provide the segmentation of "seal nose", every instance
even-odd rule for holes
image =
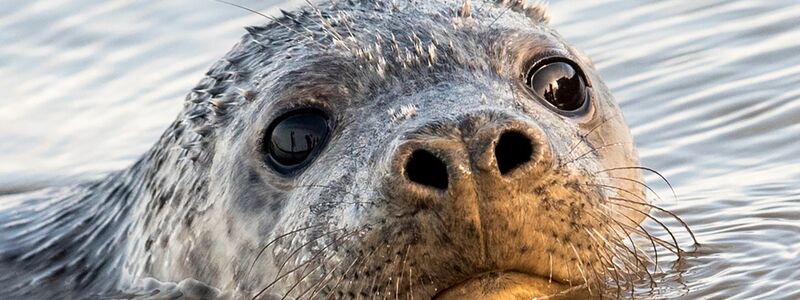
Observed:
[[[517,168],[529,162],[533,159],[534,151],[533,147],[534,143],[528,136],[521,132],[517,131],[506,131],[498,138],[493,150],[494,154],[495,163],[490,165],[496,165],[498,170],[501,175],[505,175]],[[418,184],[441,190],[447,190],[449,182],[449,177],[447,165],[440,159],[429,151],[421,149],[417,149],[412,152],[407,161],[405,167],[405,174],[407,179]]]
[[[438,189],[445,190],[447,189],[449,181],[447,167],[445,163],[433,154],[425,150],[417,149],[410,155],[405,167],[406,178],[411,181],[426,186]]]
[[[528,136],[523,133],[516,131],[507,131],[502,134],[498,140],[494,148],[494,154],[497,166],[500,174],[505,175],[511,171],[531,161],[534,153],[533,142]]]
[[[437,130],[422,129],[423,134],[414,134],[400,146],[395,155],[393,167],[395,174],[403,176],[391,176],[402,180],[391,183],[396,188],[404,188],[396,185],[408,185],[409,191],[413,194],[423,193],[429,196],[443,192],[450,192],[472,182],[480,182],[490,178],[516,177],[515,171],[535,162],[540,149],[540,135],[536,128],[520,122],[490,122],[478,124],[474,120],[469,123],[464,121],[459,128],[450,125],[448,129],[439,126]]]

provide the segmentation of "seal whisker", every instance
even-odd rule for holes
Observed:
[[[680,247],[675,246],[674,242],[669,242],[665,240],[655,236],[647,231],[643,231],[638,228],[622,223],[620,223],[617,225],[628,229],[639,235],[647,237],[648,239],[652,238],[653,242],[654,242],[668,250],[674,254],[679,256],[682,251]],[[640,214],[648,218],[652,218],[649,216],[647,211],[643,211],[634,207],[622,204],[617,204],[622,208],[630,210]],[[661,223],[660,226],[666,230],[669,235],[672,232]],[[661,221],[653,220],[657,223]]]
[[[374,290],[373,288],[377,282],[378,278],[380,274],[376,273],[373,273],[372,278],[372,280],[367,290],[369,292],[374,292]],[[360,300],[361,293],[364,291],[360,291],[358,300],[359,298]],[[373,297],[374,299],[374,295],[373,293]]]
[[[303,264],[303,270],[299,273],[304,274],[300,278],[293,283],[288,290],[286,290],[280,300],[285,300],[293,290],[307,278],[311,274],[316,270],[322,267],[324,264],[318,264],[309,271],[307,273],[306,271],[311,265],[310,260]],[[327,255],[335,255],[335,253],[330,253]],[[301,297],[297,297],[298,300]]]
[[[612,242],[607,239],[593,227],[591,232],[586,228],[587,233],[595,240],[597,246],[612,246],[623,250],[631,255],[636,262],[631,262],[626,256],[620,255],[614,256],[621,260],[626,269],[636,269],[635,266],[639,265],[646,269],[645,265],[641,260],[638,252],[641,252],[635,244],[631,236],[631,232],[624,227],[619,227],[625,234],[621,234],[616,231],[611,231],[610,233],[617,236],[620,240],[625,239],[629,240],[634,250],[630,250],[625,244],[620,241],[616,240]],[[619,226],[619,222],[611,217],[610,221]],[[630,281],[628,275],[626,275],[627,280]],[[633,268],[627,265],[633,265]],[[594,219],[598,219],[596,215]],[[613,227],[605,227],[609,228],[613,229]],[[601,241],[597,241],[598,237]]]
[[[675,191],[672,185],[666,177],[659,172],[654,169],[648,167],[638,166],[627,166],[625,167],[620,167],[610,168],[602,170],[595,172],[595,174],[603,173],[608,172],[620,170],[638,170],[647,171],[656,175],[661,178],[661,180],[665,182],[670,189],[672,193],[675,200],[678,201],[677,193]]]
[[[324,246],[324,247],[316,252],[312,257],[300,264],[282,274],[280,272],[285,265],[288,260],[292,256],[297,253],[296,251],[286,259],[277,273],[279,275],[271,282],[265,287],[258,292],[252,299],[253,300],[257,299],[259,297],[270,288],[290,274],[294,273],[298,269],[306,266],[317,258],[323,253],[332,245],[338,242],[341,238],[345,238],[356,232],[357,230],[352,232],[343,234]],[[329,234],[323,234],[323,235],[312,240],[315,241]],[[334,233],[343,230],[341,229],[337,229],[328,233]],[[309,243],[304,243],[300,248],[306,247]]]
[[[614,277],[614,282],[616,286],[619,294],[622,289],[620,281],[621,282],[620,278],[621,276],[619,267],[612,262],[614,261],[608,258],[604,251],[597,251],[593,253],[596,258],[602,263],[600,267],[604,267],[603,268],[606,273],[609,267],[613,272],[612,273]],[[594,240],[596,245],[600,245],[601,244],[591,233],[587,232],[592,239]]]
[[[613,144],[608,144],[600,146],[601,147],[593,148],[586,152],[575,158],[565,162],[564,163],[559,165],[559,169],[571,163],[573,163],[579,160],[584,158],[588,155],[592,153],[595,153],[601,150],[609,148],[616,146],[620,146],[627,145],[626,143],[611,143]]]
[[[316,242],[325,237],[330,235],[334,235],[341,231],[345,231],[345,228],[341,228],[332,230],[311,239],[310,239],[289,253],[280,265],[276,273],[276,280],[281,276],[281,272],[292,258],[300,252],[301,250],[315,242]]]
[[[361,256],[363,257],[360,268],[353,269],[354,273],[352,274],[356,275],[362,273],[363,271],[368,265],[372,260],[374,254],[377,252],[378,248],[374,248],[365,256]],[[349,290],[353,287],[352,286],[354,281],[350,280],[345,288]],[[360,286],[359,287],[359,292],[358,294],[360,298],[361,289],[364,287]],[[348,274],[346,273],[342,275],[342,278],[346,277]],[[341,281],[341,279],[337,282],[336,286],[338,286]]]
[[[275,284],[304,265],[305,263],[299,265],[294,268],[289,270],[281,275],[281,272],[286,265],[288,261],[302,249],[307,246],[313,242],[317,241],[321,238],[345,229],[341,228],[336,230],[330,231],[326,233],[316,237],[305,243],[296,249],[290,252],[285,259],[276,273],[276,277],[263,289],[254,297],[254,299],[258,297]],[[320,254],[331,244],[336,242],[336,238],[335,240],[328,244],[324,248],[318,251],[316,255],[312,256],[313,257],[305,262],[307,262],[315,258]]]
[[[634,224],[638,227],[640,231],[633,231],[636,233],[649,239],[651,244],[654,255],[654,260],[649,257],[644,251],[641,251],[643,256],[655,266],[657,272],[658,264],[658,253],[656,244],[655,237],[646,230],[639,222],[635,222],[632,218],[624,214],[622,214],[627,220]],[[622,225],[620,221],[614,220],[615,224],[616,222],[618,227]],[[647,267],[642,264],[642,267],[646,268]],[[632,239],[630,243],[633,243]]]
[[[671,230],[662,222],[658,220],[654,217],[648,213],[637,209],[631,206],[623,204],[615,204],[621,207],[629,209],[629,210],[637,212],[659,224],[670,236],[673,240],[672,244],[669,243],[654,237],[654,240],[666,243],[661,245],[667,249],[674,253],[675,255],[680,256],[683,251],[679,244],[678,244],[677,240]],[[621,199],[611,198],[615,200],[619,200]],[[666,247],[666,245],[671,245],[670,247]]]
[[[655,280],[649,269],[641,259],[643,257],[652,263],[649,257],[643,250],[636,246],[636,243],[629,234],[628,239],[631,244],[633,251],[623,245],[619,245],[620,248],[625,249],[628,254],[629,252],[636,262],[632,262],[628,256],[619,255],[615,256],[622,261],[626,269],[632,271],[638,269],[636,266],[642,266],[639,270],[643,270],[647,276],[652,287],[654,286]],[[595,230],[593,228],[593,233],[589,231],[589,235],[593,238],[599,238],[603,240],[608,244],[607,240]],[[630,284],[634,284],[626,274],[626,280],[628,280]],[[617,220],[613,220],[618,226],[622,225]],[[644,279],[640,276],[637,276],[641,279]],[[632,267],[628,265],[634,265]],[[628,271],[623,273],[629,273]],[[634,274],[638,275],[640,274],[636,273]],[[653,244],[654,248],[655,244]]]
[[[264,246],[260,250],[254,259],[249,268],[246,277],[248,277],[256,263],[261,256],[265,252],[267,248],[276,242],[285,237],[291,235],[307,230],[323,226],[326,224],[319,224],[296,229],[280,235],[270,241]]]
[[[397,276],[395,276],[395,272],[397,268],[397,264],[399,263],[399,255],[394,254],[393,259],[391,259],[391,263],[389,265],[385,265],[378,280],[383,282],[385,277],[389,280],[385,283],[380,291],[383,293],[383,298],[386,299],[386,295],[391,293],[390,289],[394,286],[391,281],[397,279]]]
[[[410,290],[409,296],[410,300],[413,300],[414,298],[414,293],[412,277],[413,275],[413,266],[409,266],[409,278],[408,276],[409,292]]]
[[[353,274],[363,274],[359,277],[363,277],[364,272],[374,260],[376,252],[379,250],[378,247],[373,247],[370,251],[360,269],[356,270],[358,271]],[[363,291],[365,284],[368,282],[363,280],[359,283],[357,297],[360,298]],[[353,281],[348,283],[348,289],[352,288]],[[369,272],[372,273],[374,277],[374,272]]]
[[[651,236],[656,244],[660,246],[666,250],[679,257],[681,256],[681,251],[677,250],[672,243],[658,237],[653,236],[649,233],[642,233],[637,229],[624,224],[620,224],[619,226],[623,226],[633,231],[637,234],[643,236]]]
[[[335,289],[347,275],[352,269],[355,266],[359,263],[363,262],[367,258],[363,256],[360,256],[353,260],[353,261],[342,273],[332,288]],[[309,299],[315,299],[316,295],[321,291],[330,280],[335,277],[331,276],[329,278],[318,282],[311,295],[309,295]],[[330,275],[334,275],[333,270],[327,274]],[[369,254],[366,256],[369,257]]]
[[[617,220],[610,218],[611,222],[625,232],[624,237],[630,242],[630,246],[621,243],[616,240],[610,241],[603,236],[596,228],[584,229],[591,238],[594,243],[599,246],[605,245],[617,248],[631,255],[630,256],[620,255],[615,256],[627,271],[622,273],[626,280],[626,284],[633,288],[632,284],[636,283],[631,279],[630,275],[634,275],[641,280],[647,279],[651,289],[656,288],[656,281],[649,269],[640,258],[646,258],[650,263],[654,263],[658,267],[648,255],[638,247],[636,242],[632,238],[632,233],[642,234],[651,238],[651,243],[657,256],[657,250],[651,235],[642,228],[642,233],[632,228]],[[608,250],[600,253],[609,260],[612,259],[604,254],[605,252],[618,253],[618,251]],[[612,229],[610,233],[619,236],[614,227],[605,227],[605,229]],[[641,273],[633,271],[638,269],[644,271],[646,277],[642,277]],[[617,264],[613,264],[614,269],[620,271]],[[618,295],[621,290],[621,286],[617,286]],[[631,257],[636,261],[630,261]],[[597,215],[592,217],[597,219]],[[641,269],[636,267],[641,265]],[[633,246],[633,250],[629,249]],[[633,222],[630,218],[628,219]]]
[[[587,286],[588,292],[589,290],[590,295],[594,295],[593,294],[590,282],[587,277],[582,266],[584,265],[584,264],[580,255],[576,249],[573,244],[569,243],[570,248],[572,249],[577,259],[577,261],[575,264],[579,271],[584,282]]]
[[[299,25],[312,35],[305,35],[282,23],[276,18],[257,11],[248,7],[234,3],[223,0],[214,0],[214,1],[225,4],[242,9],[249,12],[253,13],[265,18],[282,27],[300,36],[305,36],[310,41],[316,44],[323,49],[327,48],[326,46],[320,43],[313,38],[313,31],[302,25]]]
[[[548,283],[552,283],[553,271],[553,265],[552,260],[553,262],[552,256],[552,252],[548,251],[549,263],[549,270]]]
[[[315,260],[313,257],[300,265],[303,266],[303,270],[301,272],[302,276],[285,292],[283,297],[281,300],[285,299],[294,289],[316,270],[324,266],[324,263],[320,263],[308,272],[305,272],[314,260]],[[350,232],[342,234],[342,236],[336,239],[324,248],[319,250],[320,253],[326,251],[329,246],[341,241],[352,236],[360,230],[354,230]],[[338,254],[334,251],[329,251],[330,253],[323,257],[322,261],[325,261]],[[310,288],[301,294],[295,298],[300,299]],[[338,266],[337,264],[329,273],[334,272]]]
[[[669,215],[674,219],[680,223],[691,237],[693,241],[694,245],[700,245],[696,238],[693,232],[685,221],[679,217],[675,214],[667,210],[652,204],[646,203],[638,203],[636,204],[644,205],[649,207],[660,211]],[[674,190],[671,185],[666,179],[665,177],[656,171],[649,168],[642,168],[642,169],[651,171],[659,176],[669,185],[673,192],[677,200],[677,197]],[[640,168],[638,167],[625,167],[621,168],[617,168],[607,169],[606,171],[624,169],[629,169]],[[600,171],[596,173],[604,172],[604,171]],[[621,198],[617,200],[622,200]],[[640,199],[640,197],[636,197]]]
[[[579,146],[586,143],[586,138],[596,130],[600,128],[609,121],[621,115],[619,114],[615,114],[610,117],[605,118],[599,123],[591,128],[589,131],[583,134],[576,132],[578,137],[577,141],[570,147],[566,155],[566,156],[570,156],[576,149]]]
[[[655,205],[648,203],[643,199],[639,196],[634,194],[631,192],[621,188],[613,186],[603,186],[609,188],[616,189],[627,193],[628,194],[633,196],[642,201],[642,203],[637,202],[632,200],[618,197],[608,197],[610,199],[632,203],[649,207],[650,208],[655,209],[663,213],[667,214],[673,219],[679,222],[685,229],[692,239],[695,245],[699,245],[692,230],[689,227],[687,223],[675,214],[665,209]]]
[[[617,179],[621,180],[638,184],[647,189],[655,195],[658,200],[663,201],[663,199],[654,189],[644,182],[638,180],[625,177],[613,176],[606,176],[604,177],[596,177],[598,178],[613,179]]]
[[[406,245],[406,248],[403,254],[404,258],[403,256],[401,267],[400,274],[397,278],[397,282],[395,288],[395,299],[397,300],[399,296],[400,289],[399,287],[401,282],[402,282],[405,271],[405,267],[407,262],[409,249],[410,249],[410,245]]]
[[[652,261],[649,256],[645,255],[643,256],[646,258],[656,267],[655,271],[658,271],[659,266],[658,262],[659,256],[656,244],[656,240],[664,244],[668,244],[667,242],[657,237],[656,237],[644,228],[640,223],[635,221],[630,217],[624,214],[622,214],[627,220],[636,225],[639,231],[633,231],[640,235],[646,237],[650,242],[652,247],[654,258]],[[644,211],[639,211],[639,213],[644,213]],[[622,223],[621,222],[614,220],[618,223]]]

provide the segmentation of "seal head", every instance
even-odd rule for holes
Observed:
[[[117,243],[91,246],[111,248],[116,258],[87,276],[92,279],[121,268],[117,286],[147,277],[176,282],[190,277],[222,290],[234,290],[255,298],[481,298],[528,298],[574,291],[601,294],[605,286],[625,286],[644,276],[639,252],[628,250],[623,241],[640,232],[637,225],[648,213],[634,144],[617,105],[595,71],[590,60],[552,31],[542,8],[511,0],[480,3],[445,1],[364,1],[314,4],[254,28],[215,66],[187,97],[184,110],[152,150],[135,166],[83,191],[120,212],[97,228]]]

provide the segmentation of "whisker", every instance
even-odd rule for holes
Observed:
[[[628,253],[630,253],[635,260],[635,262],[631,262],[627,257],[623,256],[616,256],[621,260],[628,261],[624,263],[635,265],[633,266],[640,265],[649,279],[651,287],[656,285],[655,280],[651,273],[644,262],[640,259],[643,257],[652,263],[652,261],[646,253],[636,246],[635,242],[629,234],[628,238],[634,250],[632,251],[626,247],[620,247],[626,249]],[[595,231],[598,237],[604,240],[606,239],[597,232]],[[627,280],[633,283],[628,276]],[[630,269],[636,269],[632,268],[628,267]]]
[[[553,271],[553,266],[552,261],[553,263],[552,254],[551,252],[548,252],[549,260],[549,274],[548,283],[552,283]]]
[[[334,36],[335,39],[342,40],[342,38],[336,30],[327,22],[326,21],[323,15],[321,10],[309,0],[305,0],[306,3],[314,10],[318,17],[320,21],[319,23],[316,23],[321,26],[325,31]],[[350,50],[349,47],[348,50]]]
[[[636,261],[637,262],[631,262],[623,256],[616,256],[625,264],[640,265],[646,268],[644,263],[641,261],[640,257],[636,252],[641,252],[636,246],[631,237],[631,233],[624,227],[619,228],[623,230],[624,234],[620,234],[615,231],[613,232],[620,240],[628,238],[634,248],[633,252],[626,246],[622,242],[614,241],[616,242],[611,242],[607,239],[599,232],[592,228],[596,236],[587,231],[591,237],[595,238],[599,238],[603,241],[605,245],[612,245],[627,252],[631,254]],[[630,278],[628,274],[625,274],[626,280],[630,281]],[[619,223],[615,219],[609,219],[615,223]],[[592,216],[596,219],[599,219],[595,216]],[[633,268],[628,267],[629,270]]]
[[[512,6],[510,4],[506,9],[502,11],[500,15],[499,15],[489,24],[488,28],[494,27],[492,26],[503,16],[510,10],[512,9]]]
[[[316,259],[332,245],[336,243],[342,239],[350,236],[354,233],[359,231],[355,230],[351,232],[343,234],[326,245],[321,249],[317,251],[313,256],[304,262],[292,269],[281,275],[281,271],[279,268],[278,275],[274,280],[265,287],[258,292],[251,300],[255,300],[277,283],[290,274],[299,269],[306,266]],[[302,248],[309,244],[307,243],[299,247]],[[315,241],[322,237],[322,236],[313,239]],[[331,232],[336,232],[342,229],[338,229]]]
[[[366,257],[360,257],[354,260],[351,264],[342,274],[331,289],[336,289],[342,281],[352,269],[352,267],[353,267],[359,263],[363,262],[369,255]],[[315,299],[314,295],[315,296],[322,289],[318,289],[308,298],[311,299]],[[350,282],[352,283],[352,279]]]
[[[408,253],[410,246],[411,245],[407,245],[404,254],[404,256],[401,268],[401,272],[397,279],[397,283],[395,289],[395,299],[398,299],[400,282],[402,282],[403,276],[405,271],[405,267],[407,262],[408,257]]]
[[[596,178],[616,179],[636,183],[642,186],[647,189],[654,194],[659,201],[663,201],[663,200],[660,196],[655,190],[645,183],[639,180],[629,178],[625,177],[613,176],[609,176],[603,177],[599,176]]]
[[[587,285],[590,295],[593,295],[591,287],[584,271],[582,267],[580,266],[584,264],[581,258],[581,257],[574,246],[571,243],[569,244],[575,254],[577,259],[578,259],[579,264],[577,264],[578,269],[584,281]]]
[[[678,244],[674,236],[667,226],[661,222],[657,220],[645,212],[639,211],[633,207],[622,204],[616,204],[624,208],[626,208],[639,213],[653,220],[666,230],[668,234],[672,237],[673,243],[667,242],[659,238],[653,236],[653,241],[658,243],[660,245],[674,254],[680,256],[683,251]],[[637,230],[636,229],[625,224],[620,224],[620,226],[625,226],[633,230]],[[650,233],[640,233],[643,235],[647,235]]]
[[[338,269],[340,265],[335,265],[333,269],[325,273],[325,274],[319,281],[308,288],[302,293],[295,298],[300,299],[307,293],[310,291],[313,293],[309,296],[309,299],[313,299],[317,292],[321,291],[322,287],[324,287],[330,280],[334,278],[333,276]],[[353,259],[353,261],[344,272],[346,273],[351,267],[357,263],[359,258]]]
[[[698,244],[693,233],[686,223],[680,218],[675,214],[657,206],[647,203],[647,200],[640,196],[628,190],[619,187],[601,184],[589,184],[591,185],[604,188],[608,188],[623,192],[632,196],[636,198],[642,202],[638,202],[627,199],[616,197],[608,197],[609,199],[613,199],[650,207],[668,214],[674,219],[681,223],[682,225],[690,235],[696,245]],[[672,236],[672,232],[668,230],[665,226],[654,217],[648,213],[641,212],[646,216],[651,219],[663,225],[668,231]],[[677,241],[676,244],[677,247]]]
[[[303,276],[285,293],[284,298],[288,296],[291,291],[298,285],[302,282],[317,269],[325,265],[324,263],[320,263],[313,269],[309,272],[307,274],[305,270],[306,270],[312,261],[314,261],[313,257],[304,263],[305,267],[304,267],[302,272]],[[337,238],[332,242],[322,249],[319,250],[319,252],[325,251],[329,246],[334,244],[347,238],[351,237],[361,230],[356,229],[348,233],[343,234],[341,237]],[[299,300],[303,294],[307,293],[310,288],[319,284],[323,281],[321,280],[315,284],[310,287],[304,292],[300,295],[294,298]],[[329,259],[337,254],[335,251],[331,251],[323,260],[324,261]],[[337,265],[322,278],[323,280],[329,274],[333,274],[339,266]],[[288,274],[293,272],[289,272]]]
[[[620,282],[620,271],[610,258],[607,257],[603,251],[596,251],[592,254],[603,264],[600,266],[611,266],[613,271],[614,281],[619,294],[622,288]],[[594,238],[592,234],[589,235],[595,240],[596,246],[601,244]]]
[[[340,231],[345,231],[344,227],[339,229],[333,230],[319,236],[313,238],[303,244],[299,247],[294,250],[284,259],[276,273],[276,280],[278,276],[280,276],[281,272],[288,262],[292,258],[299,253],[302,249],[311,244],[325,237],[336,233]]]
[[[267,248],[279,240],[287,236],[301,232],[306,230],[323,226],[323,224],[316,225],[305,227],[293,230],[289,232],[283,234],[275,238],[269,242],[264,246],[260,250],[253,261],[247,273],[246,277],[249,277],[250,273],[251,273],[253,268],[258,260],[261,256],[265,252]]]
[[[309,262],[302,264],[306,266],[304,266],[302,271],[301,272],[303,275],[291,286],[290,287],[284,294],[280,300],[285,300],[294,289],[316,270],[322,267],[324,265],[321,263],[317,264],[314,268],[307,272],[306,271],[311,264],[310,265],[311,260],[307,261]],[[336,254],[334,251],[333,253],[329,253],[327,257],[331,257]],[[297,297],[295,298],[299,298],[301,297]]]
[[[640,231],[639,234],[646,237],[650,242],[653,250],[654,258],[654,262],[652,259],[651,261],[655,267],[655,271],[658,271],[659,264],[658,263],[659,256],[656,244],[656,240],[660,240],[661,242],[666,243],[666,242],[654,236],[643,227],[640,222],[636,222],[628,216],[623,214],[623,216],[633,224],[636,224]],[[650,260],[649,256],[644,255],[646,259]],[[639,213],[643,213],[641,210]]]
[[[592,148],[592,149],[586,152],[575,158],[565,162],[559,165],[559,169],[560,168],[580,160],[584,158],[588,155],[592,153],[595,153],[601,150],[602,150],[616,146],[622,146],[627,144],[623,143],[620,142],[618,143],[607,144],[596,148]]]
[[[643,256],[649,261],[654,264],[655,267],[658,268],[658,254],[656,242],[655,237],[646,230],[639,222],[635,222],[633,219],[628,216],[623,214],[624,217],[633,224],[637,224],[636,225],[641,231],[633,231],[639,234],[646,237],[650,242],[653,250],[654,256],[654,260],[651,260],[649,256],[648,256],[642,251]],[[615,220],[616,223],[622,223],[620,222]],[[633,243],[632,239],[630,243]],[[618,224],[619,226],[623,224]]]
[[[675,200],[678,201],[677,192],[676,194],[675,190],[672,185],[666,177],[659,172],[653,169],[648,167],[636,166],[629,167],[621,167],[611,168],[599,171],[594,173],[595,174],[613,171],[622,170],[632,170],[632,169],[648,171],[658,176],[667,184],[671,191]]]
[[[613,115],[613,116],[606,118],[602,121],[596,125],[587,132],[583,134],[578,134],[578,139],[576,143],[571,146],[569,151],[567,152],[567,156],[570,156],[576,149],[580,144],[585,143],[585,141],[586,137],[601,127],[607,122],[612,119],[613,119],[620,115],[618,114]]]
[[[232,6],[258,15],[272,21],[276,24],[286,29],[299,36],[303,36],[307,37],[310,41],[315,43],[323,49],[328,48],[317,41],[313,37],[313,31],[312,31],[304,26],[303,27],[307,32],[312,34],[311,36],[305,35],[282,23],[276,18],[265,14],[255,10],[242,5],[223,0],[212,0],[214,1]]]
[[[696,238],[693,232],[685,221],[681,218],[675,214],[667,210],[655,205],[648,203],[641,203],[627,199],[616,197],[609,197],[609,199],[626,202],[633,203],[645,206],[659,211],[663,213],[667,214],[672,218],[680,223],[690,236],[692,238],[694,245],[700,245]],[[655,217],[650,216],[651,219]]]

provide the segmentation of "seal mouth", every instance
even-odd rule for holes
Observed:
[[[480,274],[452,286],[436,294],[433,299],[439,300],[460,299],[580,299],[583,294],[579,289],[541,276],[522,273],[514,271],[494,271]]]

